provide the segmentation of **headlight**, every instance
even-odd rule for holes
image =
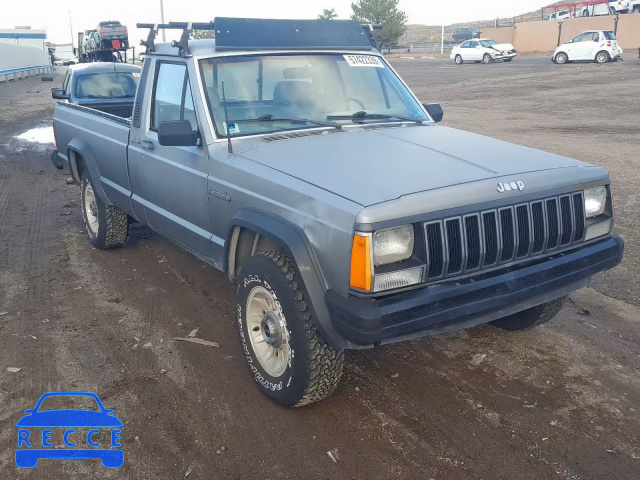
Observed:
[[[602,186],[590,189],[584,191],[584,200],[586,217],[590,218],[598,216],[604,213],[606,202],[606,188]]]
[[[414,230],[412,225],[400,227],[392,228],[377,231],[373,236],[373,257],[375,266],[379,266],[399,262],[408,259],[413,255],[414,245]]]

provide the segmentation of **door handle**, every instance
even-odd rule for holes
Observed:
[[[149,150],[153,150],[154,148],[154,143],[151,141],[147,140],[143,140],[139,142],[141,143],[142,148]]]

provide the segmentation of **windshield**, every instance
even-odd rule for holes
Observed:
[[[480,43],[482,46],[486,48],[487,47],[494,46],[499,44],[497,41],[493,40],[481,40]]]
[[[606,39],[612,41],[616,40],[616,37],[613,32],[609,31],[605,31],[603,32],[604,34]]]
[[[79,75],[77,78],[75,96],[79,98],[131,98],[135,96],[137,86],[139,79],[139,74],[132,72],[104,72],[100,73]]]
[[[225,107],[228,115],[230,136],[243,136],[306,128],[316,128],[320,124],[339,127],[356,123],[402,121],[400,117],[409,118],[413,121],[428,120],[421,107],[398,78],[381,58],[372,55],[310,54],[219,57],[199,61],[207,102],[216,131],[220,136],[226,136]]]

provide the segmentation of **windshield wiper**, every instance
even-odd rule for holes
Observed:
[[[342,129],[342,125],[335,122],[315,120],[296,118],[274,118],[272,114],[266,114],[254,119],[247,119],[229,120],[229,123],[250,122],[282,122],[301,123],[305,123],[314,124],[320,126],[332,127],[338,129],[338,130]]]
[[[107,99],[114,98],[109,96],[93,95],[87,95],[83,97],[80,98],[95,99]]]
[[[355,122],[365,120],[388,119],[399,119],[397,120],[412,122],[421,125],[426,120],[413,117],[391,114],[393,115],[374,113],[368,113],[364,111],[359,111],[351,115],[335,115],[327,116],[327,120],[351,120]]]
[[[134,95],[122,95],[120,96],[114,96],[109,98],[133,98],[136,96]],[[108,98],[110,97],[105,97]]]

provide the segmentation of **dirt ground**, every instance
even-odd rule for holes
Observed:
[[[622,266],[593,278],[591,286],[575,294],[555,321],[531,331],[511,334],[488,326],[360,352],[348,352],[346,376],[336,393],[324,402],[293,410],[279,408],[260,394],[246,368],[234,324],[234,294],[223,275],[147,229],[134,228],[127,248],[106,252],[93,249],[82,226],[79,187],[65,184],[65,173],[55,170],[49,159],[52,145],[40,146],[13,138],[34,127],[50,125],[54,104],[49,95],[51,84],[35,79],[0,86],[0,478],[245,479],[628,479],[640,478],[640,267],[639,242],[640,60],[628,57],[625,63],[554,66],[546,56],[524,56],[509,64],[455,66],[447,60],[394,60],[395,67],[423,101],[443,104],[445,124],[602,165],[611,171],[616,202],[616,230],[628,242]],[[15,423],[42,393],[55,390],[94,390],[124,423],[122,438],[126,464],[119,470],[104,469],[97,460],[41,461],[34,470],[19,470],[13,461],[18,438]],[[220,348],[173,341],[198,328],[197,337],[220,343]]]

